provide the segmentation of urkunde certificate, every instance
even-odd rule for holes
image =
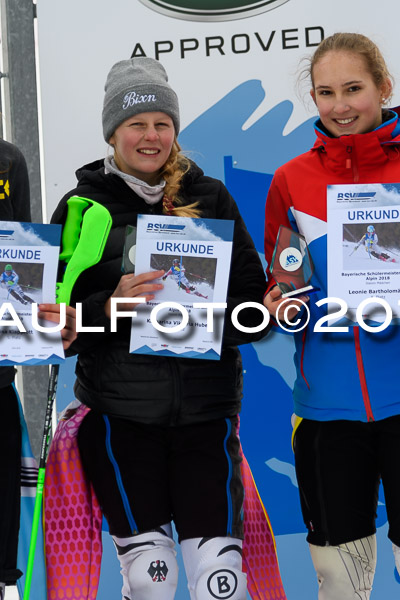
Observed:
[[[337,297],[345,302],[349,310],[347,316],[355,322],[355,310],[362,303],[362,312],[367,321],[382,323],[388,316],[388,312],[392,311],[392,323],[396,322],[399,312],[398,302],[400,298],[400,183],[393,184],[372,184],[330,185],[327,190],[328,256],[328,297]],[[390,309],[385,308],[386,302]]]
[[[39,327],[53,327],[54,323],[45,322],[37,323],[37,311],[33,303],[55,303],[55,296],[61,226],[30,223],[2,222],[0,224],[0,366],[17,364],[26,365],[57,363],[64,361],[64,354],[60,332],[48,333],[39,331]],[[32,310],[35,310],[36,320],[32,320]]]
[[[192,358],[220,359],[223,325],[231,258],[234,222],[226,220],[184,218],[180,217],[138,215],[137,227],[135,274],[164,269],[165,273],[160,281],[165,287],[156,293],[154,300],[137,307],[137,318],[132,319],[130,353]]]

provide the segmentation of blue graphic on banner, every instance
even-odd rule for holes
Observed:
[[[241,168],[255,173],[256,180],[261,174],[273,174],[278,167],[292,158],[309,149],[314,144],[315,136],[312,126],[315,118],[310,119],[286,135],[283,132],[293,111],[293,103],[287,100],[278,104],[245,130],[244,125],[264,99],[266,94],[259,80],[249,80],[238,86],[197,118],[180,133],[179,140],[184,150],[188,151],[191,158],[210,176],[224,180],[224,166],[223,157],[231,155]],[[260,219],[260,214],[255,211],[253,219]],[[252,191],[250,187],[246,195],[247,202]],[[264,203],[267,189],[263,193]]]

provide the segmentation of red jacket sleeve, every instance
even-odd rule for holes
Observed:
[[[287,186],[286,179],[282,167],[276,171],[271,183],[266,201],[265,216],[264,248],[265,252],[265,258],[268,264],[267,274],[268,278],[268,292],[275,282],[269,271],[269,266],[271,262],[279,229],[281,225],[291,227],[289,219],[289,212],[292,204]]]

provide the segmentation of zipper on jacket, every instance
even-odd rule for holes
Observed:
[[[350,169],[352,167],[352,163],[351,158],[350,156],[346,159],[346,169]],[[346,152],[350,155],[351,155],[352,151],[352,147],[351,146],[347,146],[346,148]]]
[[[353,147],[351,146],[347,146],[346,149],[347,154],[348,152],[348,157],[346,160],[346,169],[348,169],[352,168],[353,172],[353,180],[356,184],[359,180],[359,175],[357,166],[356,161],[353,157]]]
[[[170,420],[170,425],[174,427],[177,423],[181,407],[181,384],[178,367],[177,363],[175,358],[171,358],[169,361],[171,371],[174,385],[174,392]]]
[[[359,326],[353,326],[354,335],[355,347],[357,363],[360,381],[363,399],[366,411],[368,422],[375,421],[374,417],[369,396],[365,373],[362,356],[360,343]]]

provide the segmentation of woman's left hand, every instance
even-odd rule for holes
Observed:
[[[64,350],[67,350],[77,336],[76,327],[76,309],[68,305],[66,307],[66,322],[65,327],[61,330],[61,334]],[[42,303],[38,305],[38,318],[47,320],[52,322],[59,323],[60,321],[60,304],[48,304]]]

